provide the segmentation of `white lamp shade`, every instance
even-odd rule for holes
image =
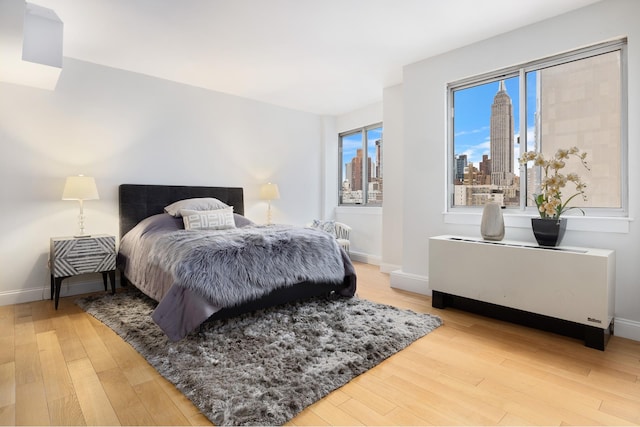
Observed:
[[[81,175],[77,176],[73,176],[67,177],[63,191],[62,200],[95,200],[99,198],[97,187],[94,178]]]
[[[262,185],[260,189],[260,199],[265,200],[276,200],[280,198],[279,190],[277,184],[268,183]]]

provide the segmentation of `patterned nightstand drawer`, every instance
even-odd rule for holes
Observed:
[[[107,275],[110,279],[112,293],[115,293],[115,279],[116,259],[115,236],[105,235],[93,235],[88,237],[55,237],[50,239],[50,258],[51,286],[51,298],[55,300],[55,308],[57,309],[62,282],[65,278],[87,273],[102,273],[105,292],[107,288]]]
[[[115,237],[107,235],[95,235],[95,236],[80,238],[69,237],[51,238],[51,266],[53,277],[64,277],[87,273],[115,270]]]

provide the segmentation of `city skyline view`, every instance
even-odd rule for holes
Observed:
[[[477,167],[482,160],[482,156],[490,154],[490,128],[491,106],[498,91],[500,80],[489,83],[455,91],[454,96],[455,115],[454,120],[454,156],[467,155],[467,161]],[[514,173],[519,176],[519,166],[517,162],[520,151],[518,144],[518,138],[520,134],[519,76],[503,79],[507,93],[511,99],[513,108],[514,128]],[[534,139],[534,120],[536,109],[536,72],[527,73],[527,106],[528,140],[529,150],[533,149]]]
[[[483,138],[484,129],[488,128],[488,144],[482,143],[472,148],[475,150],[481,149],[482,160],[476,164],[469,160],[470,149],[466,154],[458,154],[455,159],[453,177],[455,185],[453,197],[453,205],[484,205],[487,200],[493,200],[506,206],[516,205],[519,201],[519,177],[514,173],[516,169],[514,152],[517,132],[515,123],[514,102],[509,94],[505,80],[500,80],[497,86],[492,82],[454,92],[454,104],[456,111],[454,123],[460,109],[463,117],[473,120],[481,120],[476,124],[480,125],[486,116],[482,114],[488,110],[488,126],[479,127],[466,133],[463,131],[457,136],[474,135],[478,138]],[[491,90],[495,90],[490,105],[485,106],[482,98]],[[518,86],[518,78],[512,78],[510,84]],[[467,116],[467,113],[475,110],[474,115]],[[455,101],[463,102],[462,106]]]
[[[358,130],[358,132],[342,136],[342,153],[341,160],[342,174],[343,180],[346,175],[346,166],[351,160],[357,156],[357,150],[362,148],[362,143],[361,134]],[[367,155],[371,160],[373,164],[373,168],[375,171],[376,152],[375,141],[382,139],[382,132],[383,134],[382,126],[367,130]]]
[[[383,187],[382,146],[382,135],[383,131],[382,124],[376,124],[348,133],[340,135],[340,175],[339,194],[341,204],[380,204],[382,200]]]

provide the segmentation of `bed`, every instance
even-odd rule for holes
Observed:
[[[158,302],[152,318],[172,341],[179,340],[197,328],[205,321],[226,318],[284,303],[324,295],[354,296],[356,288],[356,274],[348,255],[328,233],[301,227],[267,226],[254,224],[244,217],[243,189],[235,187],[217,187],[123,184],[119,188],[120,244],[117,261],[123,287],[131,284]],[[233,208],[233,228],[222,230],[184,230],[183,218],[165,213],[166,206],[200,198],[213,198]],[[255,275],[258,264],[268,262],[261,267],[266,274]],[[179,212],[194,212],[183,209]]]

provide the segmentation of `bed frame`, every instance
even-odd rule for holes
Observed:
[[[164,207],[179,200],[198,197],[213,197],[229,205],[234,207],[234,212],[243,215],[244,211],[243,189],[236,187],[213,187],[191,186],[159,185],[121,184],[119,189],[120,238],[142,220],[150,216],[164,212]],[[209,320],[226,318],[280,304],[327,294],[334,293],[351,296],[355,293],[356,281],[355,270],[352,274],[347,276],[342,284],[321,287],[316,284],[305,282],[292,287],[277,289],[257,300],[247,302],[235,307],[225,308],[215,313]],[[121,286],[127,286],[128,280],[121,271]]]

